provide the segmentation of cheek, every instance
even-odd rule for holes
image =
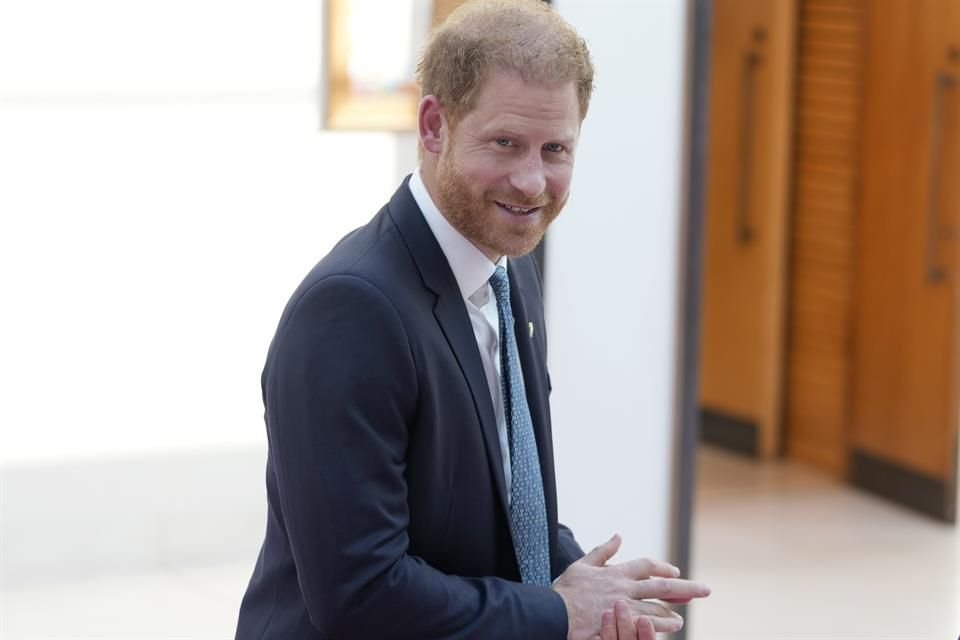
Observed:
[[[547,184],[546,188],[553,196],[558,198],[563,197],[568,193],[572,177],[572,165],[563,165],[554,168],[546,174],[546,178]]]
[[[464,167],[462,173],[470,182],[471,188],[477,191],[484,191],[494,189],[500,189],[509,183],[509,174],[505,163],[494,160],[488,162],[478,162],[470,164]]]

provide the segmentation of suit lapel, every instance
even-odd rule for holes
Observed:
[[[455,286],[451,290],[439,295],[434,310],[434,314],[456,357],[469,386],[480,421],[491,473],[505,513],[507,513],[507,497],[502,459],[496,422],[488,385],[476,341],[459,288]]]
[[[387,207],[416,264],[424,283],[437,297],[433,313],[458,362],[469,387],[480,423],[491,473],[504,513],[508,515],[507,496],[496,421],[488,386],[476,340],[460,290],[447,260],[412,196],[407,185],[408,177],[394,195]]]

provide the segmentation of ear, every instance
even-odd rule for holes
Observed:
[[[447,123],[442,111],[442,108],[436,96],[432,95],[427,95],[420,100],[418,111],[418,121],[420,141],[425,151],[439,155],[442,150],[444,139],[447,133]]]

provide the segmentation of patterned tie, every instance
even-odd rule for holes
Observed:
[[[509,280],[505,269],[498,266],[490,280],[498,303],[500,331],[501,385],[510,446],[512,479],[510,509],[511,533],[523,582],[545,586],[551,585],[547,518],[543,486],[536,443],[521,371],[510,300]]]

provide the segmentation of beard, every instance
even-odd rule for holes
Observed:
[[[545,192],[532,199],[515,190],[506,191],[497,189],[477,190],[471,188],[470,181],[457,169],[454,155],[452,151],[442,155],[437,165],[436,175],[438,207],[453,227],[482,251],[494,260],[500,256],[516,257],[524,255],[536,248],[550,224],[559,214],[568,199],[566,193],[559,199]],[[507,203],[524,208],[539,208],[526,216],[509,214],[499,206],[497,202]]]

